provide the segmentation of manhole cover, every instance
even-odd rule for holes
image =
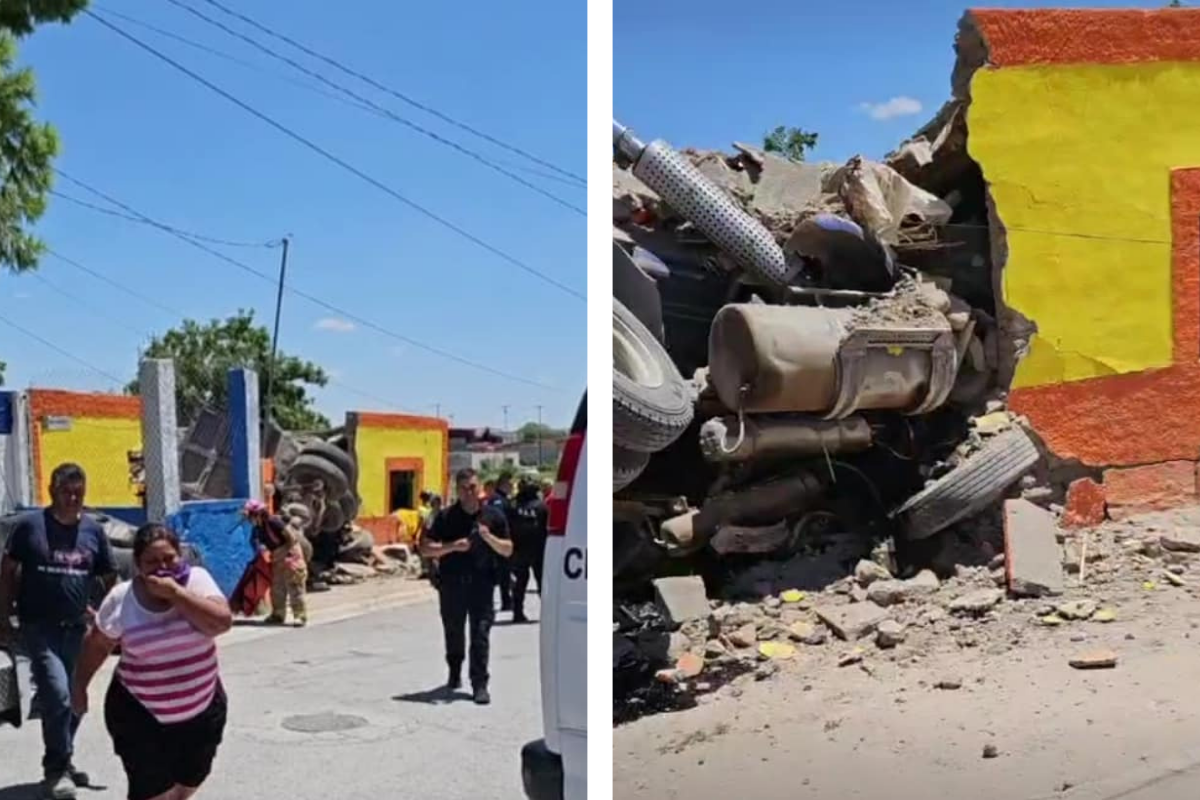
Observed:
[[[283,720],[282,727],[295,732],[308,733],[320,733],[345,731],[363,727],[368,724],[367,720],[361,717],[350,715],[331,713],[289,716]]]

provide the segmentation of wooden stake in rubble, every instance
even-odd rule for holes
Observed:
[[[1086,567],[1087,547],[1089,536],[1086,530],[1081,533],[1082,539],[1080,550],[1080,559],[1079,566],[1080,582],[1081,586],[1086,582]]]

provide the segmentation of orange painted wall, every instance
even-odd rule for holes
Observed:
[[[88,476],[87,504],[99,507],[138,506],[140,502],[135,489],[129,482],[128,451],[141,449],[141,398],[119,395],[83,393],[44,389],[31,389],[28,394],[31,425],[31,440],[33,475],[39,504],[49,503],[48,484],[51,472],[60,463],[68,461],[78,463]],[[47,430],[45,420],[47,416],[69,418],[70,430]]]
[[[1129,466],[1179,460],[1195,462],[1200,458],[1200,157],[1192,163],[1167,163],[1144,180],[1159,181],[1169,196],[1169,307],[1161,313],[1170,315],[1169,358],[1164,348],[1163,367],[1081,379],[1020,386],[1010,396],[1011,409],[1027,416],[1055,454],[1098,466]],[[989,51],[989,70],[1052,70],[1058,65],[1133,65],[1156,62],[1200,62],[1200,9],[1161,9],[1144,11],[1090,10],[971,11]],[[1084,165],[1097,175],[1114,168],[1113,164]],[[1142,261],[1132,251],[1125,269],[1135,269]],[[1102,107],[1106,101],[1102,89],[1088,101]],[[986,178],[1003,181],[1004,175],[989,176],[987,159],[980,160]],[[1177,136],[1194,140],[1194,131],[1184,125]],[[1079,229],[1087,229],[1088,218],[1079,219]],[[1161,280],[1147,271],[1145,281]],[[998,203],[1000,218],[1005,220],[1003,203]],[[1119,305],[1104,313],[1121,314]],[[1036,187],[1030,187],[1029,197],[1037,197]],[[1121,242],[1114,240],[1108,247],[1121,248]],[[1071,263],[1071,268],[1084,269],[1087,265]]]

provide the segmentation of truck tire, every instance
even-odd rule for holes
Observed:
[[[691,391],[664,348],[634,314],[614,298],[613,303],[613,443],[633,452],[652,453],[667,447],[680,436],[692,420],[694,403]]]
[[[613,493],[618,492],[630,485],[642,472],[649,462],[650,454],[627,450],[619,446],[613,446]]]
[[[301,450],[301,455],[316,455],[321,457],[338,467],[346,476],[350,485],[354,485],[357,478],[357,465],[353,455],[333,444],[321,441],[307,443]]]
[[[337,501],[346,522],[353,522],[357,517],[359,512],[361,501],[359,497],[352,493],[346,493]]]
[[[349,480],[345,473],[339,467],[323,457],[313,454],[304,454],[297,457],[293,463],[288,474],[288,481],[292,483],[307,483],[319,478],[324,484],[326,498],[339,497],[347,491],[349,486]]]
[[[335,533],[343,529],[347,521],[339,503],[332,503],[327,505],[320,522],[320,531],[323,533]]]
[[[933,535],[955,523],[979,512],[998,499],[1039,460],[1039,452],[1027,433],[1021,427],[1015,427],[986,441],[980,450],[972,454],[950,472],[907,501],[896,513],[900,518],[909,540],[920,540]]]

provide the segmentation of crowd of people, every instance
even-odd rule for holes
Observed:
[[[88,688],[105,661],[115,652],[120,654],[103,703],[104,724],[126,775],[129,800],[185,800],[194,796],[208,777],[224,734],[228,701],[220,676],[215,639],[233,627],[233,606],[207,571],[186,561],[178,534],[159,522],[144,524],[133,535],[133,577],[118,583],[111,545],[99,524],[84,512],[87,476],[77,464],[62,464],[51,473],[49,507],[23,514],[6,541],[0,563],[0,649],[21,646],[29,659],[44,749],[42,790],[48,800],[72,800],[91,780],[75,763],[75,736],[89,709]],[[455,502],[447,506],[433,493],[422,493],[416,549],[430,563],[431,579],[438,591],[448,676],[445,688],[451,695],[461,689],[465,661],[475,703],[489,704],[489,648],[498,591],[502,612],[511,611],[513,623],[528,622],[525,604],[531,576],[541,592],[550,487],[522,477],[513,493],[514,475],[506,473],[485,488],[474,470],[464,469],[454,475]],[[271,565],[271,623],[284,623],[288,609],[301,626],[309,620],[303,592],[307,577],[303,531],[257,500],[244,506],[256,555]],[[90,601],[99,583],[104,598],[94,609]]]

